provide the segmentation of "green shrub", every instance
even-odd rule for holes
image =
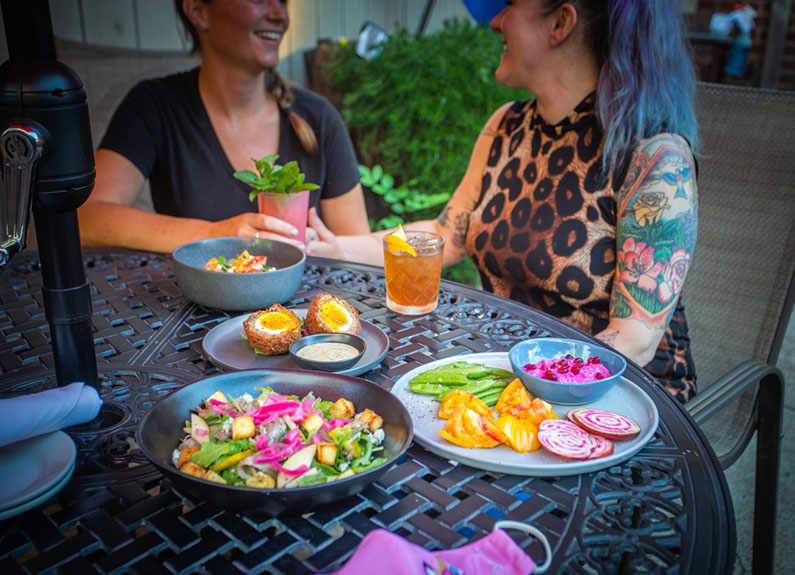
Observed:
[[[376,228],[391,227],[402,221],[435,218],[463,177],[477,136],[490,115],[505,102],[529,96],[525,93],[508,89],[497,84],[494,75],[502,50],[501,38],[484,27],[461,21],[448,21],[441,31],[419,37],[403,29],[393,34],[378,57],[368,61],[357,57],[353,43],[335,47],[323,70],[342,106],[341,113],[349,130],[362,163],[363,185],[375,192],[378,202],[367,202]],[[444,277],[472,285],[479,285],[479,278],[471,263],[446,270]]]

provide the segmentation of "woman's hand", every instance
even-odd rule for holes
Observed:
[[[237,236],[265,238],[288,242],[303,249],[305,245],[296,239],[297,231],[294,226],[275,217],[258,213],[249,212],[216,222],[208,222],[205,230],[200,233],[202,239],[208,237],[233,237]]]
[[[345,255],[341,246],[337,239],[336,235],[327,228],[324,223],[318,215],[315,208],[310,208],[308,216],[308,223],[306,241],[306,253],[313,256],[334,259],[345,259]]]

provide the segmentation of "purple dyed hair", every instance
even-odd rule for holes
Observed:
[[[596,99],[599,118],[605,133],[603,159],[604,167],[614,169],[631,152],[640,140],[664,132],[679,134],[686,139],[695,153],[699,147],[698,130],[694,109],[696,79],[692,61],[692,49],[684,34],[685,26],[679,0],[542,0],[547,14],[567,2],[576,8],[585,31],[585,35],[601,66]]]

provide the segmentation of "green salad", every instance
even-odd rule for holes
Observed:
[[[183,473],[222,484],[264,488],[289,488],[321,484],[346,478],[383,464],[388,460],[383,455],[383,419],[369,408],[357,413],[352,402],[342,397],[333,403],[315,397],[311,393],[302,398],[278,394],[269,388],[254,388],[259,394],[256,398],[248,393],[234,399],[217,390],[195,411],[183,427],[186,436],[172,455],[174,465]]]

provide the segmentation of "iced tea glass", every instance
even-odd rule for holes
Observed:
[[[415,231],[405,231],[408,242],[417,252],[416,256],[401,250],[396,250],[392,245],[392,252],[386,241],[383,242],[386,285],[386,300],[387,308],[395,312],[407,315],[420,315],[433,311],[437,306],[443,259],[444,239],[441,235],[429,232]]]

